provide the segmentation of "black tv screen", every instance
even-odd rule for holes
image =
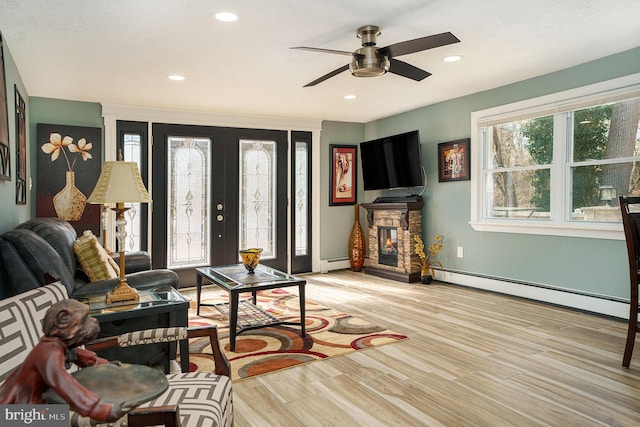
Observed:
[[[386,137],[360,143],[361,162],[363,175],[364,190],[375,190],[423,186],[419,132],[415,130],[410,132]]]

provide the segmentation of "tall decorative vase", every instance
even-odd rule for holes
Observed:
[[[69,221],[78,221],[81,217],[84,211],[86,204],[86,197],[75,185],[75,176],[73,171],[66,171],[66,183],[62,190],[53,196],[53,202],[56,213],[59,218]]]
[[[359,222],[359,205],[355,203],[355,220],[350,235],[348,248],[350,265],[352,271],[358,272],[362,270],[364,265],[365,251],[365,245],[364,234]]]

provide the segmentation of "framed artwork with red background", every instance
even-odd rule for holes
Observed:
[[[330,195],[329,206],[352,205],[356,203],[357,187],[357,146],[332,144],[330,147],[330,184],[329,193]]]

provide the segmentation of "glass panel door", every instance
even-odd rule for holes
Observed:
[[[209,265],[210,243],[210,228],[208,223],[210,216],[210,203],[211,197],[209,184],[211,173],[211,139],[176,136],[169,136],[167,143],[168,173],[167,186],[167,217],[168,240],[167,263],[168,268],[178,268],[204,266]]]
[[[264,251],[261,263],[283,271],[287,271],[287,132],[280,131],[163,124],[153,124],[153,220],[151,229],[153,234],[153,268],[170,267],[179,274],[181,286],[195,285],[196,276],[194,268],[201,265],[219,266],[239,263],[239,249],[251,246],[263,247]]]
[[[277,227],[276,214],[277,199],[276,186],[277,177],[276,150],[276,142],[267,140],[252,140],[240,139],[239,144],[239,202],[239,216],[240,220],[239,235],[240,249],[255,248],[263,248],[261,260],[275,259],[277,253]]]

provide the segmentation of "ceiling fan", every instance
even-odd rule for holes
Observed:
[[[432,74],[400,60],[395,59],[395,57],[422,51],[459,42],[459,39],[449,32],[442,33],[397,43],[381,48],[376,48],[376,37],[381,34],[379,26],[367,25],[357,29],[357,35],[362,41],[362,47],[353,52],[301,46],[290,49],[296,49],[352,56],[351,63],[341,67],[305,85],[304,87],[313,86],[349,69],[352,75],[359,77],[369,77],[378,76],[390,72],[419,82]]]

